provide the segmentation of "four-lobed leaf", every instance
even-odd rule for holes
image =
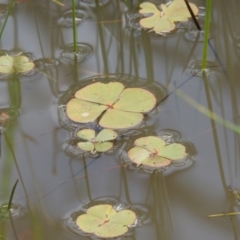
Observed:
[[[188,20],[191,16],[187,7],[184,1],[185,0],[173,0],[171,4],[167,7],[164,3],[160,5],[162,10],[161,12],[153,3],[147,2],[140,4],[140,8],[142,8],[138,11],[143,14],[152,14],[151,16],[147,16],[147,17],[140,20],[140,25],[144,28],[148,29],[152,29],[155,33],[159,34],[163,34],[165,32],[169,32],[175,29],[175,22],[184,22]],[[198,12],[198,9],[195,4],[191,3],[190,2],[190,6],[195,16]]]
[[[95,234],[97,237],[106,238],[111,238],[120,236],[124,234],[128,231],[128,226],[134,223],[136,219],[136,215],[133,211],[129,210],[122,210],[117,212],[111,205],[105,204],[97,205],[89,208],[86,214],[82,214],[77,218],[76,223],[83,232]]]
[[[105,152],[109,150],[113,147],[113,143],[108,141],[110,141],[116,139],[118,135],[116,132],[110,129],[102,129],[96,136],[96,134],[95,130],[91,129],[83,129],[77,132],[77,136],[82,139],[86,140],[88,141],[82,142],[78,142],[77,146],[82,150],[91,152],[93,154],[96,152]]]
[[[24,73],[28,72],[33,69],[35,65],[34,64],[33,62],[30,62],[28,57],[22,55],[13,57],[8,55],[4,56],[1,56],[0,59],[0,73],[7,74],[20,73]]]
[[[165,166],[170,165],[171,161],[183,159],[183,158],[187,156],[185,146],[181,145],[183,144],[175,143],[167,144],[164,140],[159,137],[153,136],[150,136],[146,137],[142,137],[138,139],[134,142],[135,147],[131,148],[128,152],[128,156],[130,160],[138,165],[143,165],[151,167],[156,167],[156,168]]]
[[[152,93],[144,89],[138,88],[129,88],[125,89],[123,84],[119,82],[111,82],[106,84],[98,82],[89,85],[77,91],[74,98],[69,101],[66,106],[66,113],[69,118],[75,122],[84,123],[92,122],[101,116],[99,123],[100,126],[104,128],[115,129],[124,129],[133,127],[139,124],[143,119],[143,113],[146,113],[152,110],[156,104],[156,98]]]

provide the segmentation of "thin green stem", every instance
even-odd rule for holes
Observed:
[[[4,30],[9,16],[11,12],[15,2],[15,0],[12,0],[10,5],[8,9],[7,15],[5,19],[2,27],[0,33],[0,40],[2,36]]]
[[[76,24],[76,18],[75,14],[76,14],[75,4],[75,0],[72,0],[72,15],[73,31],[73,44],[74,42],[73,46],[74,52],[76,55],[77,49],[77,43],[76,38],[77,40]]]
[[[203,106],[201,105],[192,98],[185,94],[181,90],[177,89],[175,93],[182,99],[188,103],[190,105],[196,109],[203,114],[210,118],[216,122],[233,131],[239,134],[240,134],[240,127],[222,118],[213,112],[209,110]]]
[[[202,71],[205,71],[206,67],[207,56],[208,50],[208,46],[209,30],[210,26],[211,10],[211,0],[207,0],[206,7],[206,12],[204,28],[204,38],[202,54]]]
[[[11,208],[12,201],[15,190],[18,183],[18,178],[15,183],[11,192],[10,198],[8,204],[8,210],[12,209]]]
[[[209,215],[207,216],[208,218],[215,217],[229,216],[238,215],[240,214],[240,212],[233,212],[229,213],[215,214]]]

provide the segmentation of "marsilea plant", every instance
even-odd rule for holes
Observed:
[[[139,23],[143,28],[150,29],[156,33],[159,34],[163,34],[171,31],[175,29],[176,27],[175,22],[186,22],[191,16],[184,0],[173,0],[167,7],[164,3],[160,5],[161,9],[160,11],[153,3],[147,2],[143,2],[140,6],[141,9],[138,11],[146,16],[146,17],[141,19]],[[190,2],[190,6],[195,16],[196,15],[198,14],[198,9],[195,4],[191,3]],[[151,14],[150,16],[148,15]]]
[[[127,155],[130,160],[138,165],[142,165],[157,168],[166,166],[170,165],[172,161],[176,161],[182,159],[187,156],[186,150],[184,145],[178,143],[174,143],[168,144],[162,139],[160,137],[154,136],[149,136],[145,137],[142,137],[138,139],[135,140],[134,144],[135,146],[128,151]]]
[[[141,88],[126,88],[121,82],[111,82],[106,84],[98,82],[89,85],[77,91],[72,99],[66,104],[66,115],[73,121],[81,123],[86,123],[93,122],[99,118],[99,125],[104,128],[113,129],[125,129],[137,126],[143,119],[143,113],[146,113],[152,110],[156,104],[156,97],[150,92]]]

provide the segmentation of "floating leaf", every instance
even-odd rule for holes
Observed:
[[[161,34],[165,32],[169,32],[175,29],[175,22],[184,22],[188,20],[191,16],[187,7],[184,1],[185,0],[175,0],[168,6],[164,5],[166,4],[162,4],[160,5],[162,10],[161,12],[153,3],[147,2],[140,4],[141,9],[139,11],[140,13],[147,14],[152,14],[151,16],[147,16],[147,17],[140,20],[140,25],[144,28],[148,29],[152,29],[155,33]],[[195,4],[191,3],[190,4],[191,8],[195,16],[198,12],[198,9]]]
[[[0,59],[0,73],[9,74],[11,74],[15,72],[18,73],[25,73],[33,69],[35,65],[34,64],[34,63],[29,61],[29,57],[28,59],[27,57],[22,55],[13,57],[11,56],[5,55],[7,56],[1,56]]]
[[[149,137],[144,137],[137,139],[134,143],[135,147],[131,148],[128,152],[128,156],[130,160],[137,164],[138,166],[142,164],[143,165],[153,167],[161,167],[169,165],[173,160],[179,160],[183,158],[187,155],[186,152],[185,148],[186,147],[181,144],[177,143],[166,144],[166,142],[162,139],[158,137],[154,136],[147,136]]]
[[[66,113],[68,117],[72,120],[76,122],[85,123],[94,121],[102,114],[99,124],[101,127],[115,129],[123,129],[133,127],[139,124],[143,119],[143,114],[152,110],[156,104],[156,99],[154,95],[150,92],[144,89],[138,88],[132,88],[124,89],[123,83],[115,82],[111,82],[107,84],[98,82],[89,85],[79,90],[75,94],[75,98],[71,99],[67,104],[66,109]]]
[[[79,131],[78,130],[77,135],[78,137],[84,139],[84,140],[88,140],[90,141],[94,139],[95,137],[95,130],[91,129],[83,129]]]
[[[106,238],[111,238],[120,236],[124,234],[128,231],[128,226],[134,223],[136,219],[136,215],[133,211],[129,210],[122,210],[118,212],[110,205],[106,204],[94,206],[88,209],[86,214],[82,214],[77,218],[76,223],[82,231],[88,233],[92,233],[99,237]]]
[[[79,148],[80,148],[85,151],[90,151],[88,152],[94,153],[95,151],[100,152],[105,152],[109,150],[113,147],[113,143],[108,141],[116,139],[118,135],[116,132],[110,129],[103,129],[96,135],[95,131],[92,129],[83,129],[77,132],[77,136],[85,140],[89,140],[86,142],[80,142],[77,144]]]

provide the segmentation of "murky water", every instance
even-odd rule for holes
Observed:
[[[0,121],[1,143],[0,182],[0,203],[3,207],[0,213],[0,236],[9,239],[97,239],[93,235],[82,233],[75,224],[76,214],[81,214],[90,206],[101,203],[111,204],[117,210],[130,209],[136,212],[137,219],[125,236],[116,239],[157,240],[198,240],[202,239],[221,240],[240,239],[239,216],[207,218],[210,214],[239,211],[238,191],[233,189],[240,189],[240,175],[239,134],[210,119],[199,104],[224,119],[239,126],[239,81],[240,31],[238,22],[240,5],[239,0],[227,1],[213,1],[211,20],[208,56],[205,78],[201,74],[201,65],[203,32],[198,34],[192,21],[182,24],[178,24],[176,30],[163,36],[143,30],[138,23],[141,16],[138,12],[140,1],[93,1],[76,1],[77,41],[77,56],[74,56],[71,10],[71,1],[17,1],[8,20],[1,39],[1,53],[21,53],[33,60],[36,66],[31,74],[20,74],[2,77],[0,83]],[[75,90],[93,79],[108,82],[110,78],[130,85],[143,86],[156,94],[158,105],[151,113],[145,115],[142,125],[135,129],[119,132],[120,136],[113,151],[95,156],[80,154],[71,154],[69,146],[79,125],[69,122],[64,113],[66,99],[71,97]],[[172,165],[162,171],[150,171],[129,163],[124,156],[137,136],[156,135],[165,133],[166,141],[182,142],[186,147],[190,161],[179,166]],[[204,26],[205,0],[191,0],[200,8],[199,23]],[[6,210],[12,188],[17,179],[19,179],[13,198],[10,218]],[[0,22],[2,27],[7,10],[4,2],[0,6]],[[168,1],[151,1],[159,5]],[[95,130],[96,125],[87,125]]]

